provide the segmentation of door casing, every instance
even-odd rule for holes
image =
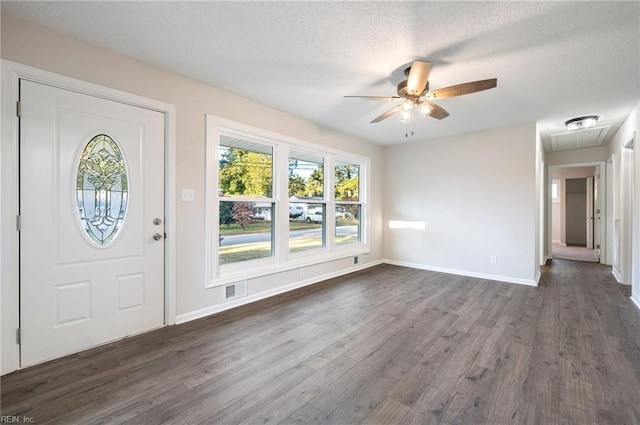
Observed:
[[[571,163],[555,165],[549,165],[546,170],[547,177],[545,180],[547,184],[546,191],[546,207],[547,215],[545,224],[547,235],[547,254],[549,258],[551,257],[552,245],[552,224],[551,220],[552,214],[552,201],[551,196],[552,174],[554,169],[559,168],[582,167],[587,167],[591,166],[596,167],[600,180],[598,184],[600,192],[598,196],[599,200],[599,205],[594,206],[595,209],[600,209],[598,228],[598,233],[600,248],[600,264],[606,264],[606,255],[612,248],[607,237],[607,222],[613,218],[608,214],[607,203],[607,193],[609,189],[607,182],[607,176],[605,172],[606,161],[597,161],[599,162],[579,163]]]
[[[2,110],[1,114],[2,126],[0,152],[0,198],[2,202],[0,209],[0,280],[2,326],[0,331],[1,353],[1,374],[6,374],[20,368],[18,335],[19,323],[19,254],[17,222],[19,195],[18,157],[19,147],[19,131],[17,111],[17,104],[19,97],[19,80],[24,79],[134,106],[155,110],[165,115],[165,231],[168,237],[165,241],[164,281],[165,295],[165,321],[166,325],[175,324],[176,308],[176,203],[175,126],[176,109],[174,105],[102,86],[9,61],[2,59]]]

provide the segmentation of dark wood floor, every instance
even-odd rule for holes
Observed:
[[[169,327],[5,376],[2,380],[2,414],[32,417],[37,424],[106,424],[385,424],[640,424],[640,313],[613,280],[608,266],[555,260],[544,268],[541,285],[537,288],[383,265],[183,325]]]

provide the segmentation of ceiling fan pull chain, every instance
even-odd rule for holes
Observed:
[[[409,128],[408,130],[409,124],[407,124],[409,123],[405,124],[405,138],[408,138]]]
[[[410,127],[412,123],[410,122],[405,124],[405,138],[408,138],[409,134],[413,137],[414,136],[414,132],[411,126],[411,129]]]

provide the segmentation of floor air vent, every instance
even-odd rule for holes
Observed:
[[[247,286],[246,281],[242,282],[238,282],[230,284],[224,286],[225,296],[225,300],[226,300],[247,296]]]

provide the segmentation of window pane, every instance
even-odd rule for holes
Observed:
[[[358,242],[361,240],[361,229],[360,222],[361,206],[352,204],[336,204],[336,222],[335,239],[336,245],[341,245]]]
[[[357,164],[338,161],[338,162],[334,169],[335,175],[335,199],[342,201],[359,201],[359,178],[360,166]]]
[[[271,197],[273,192],[273,147],[254,142],[220,135],[218,158],[219,164],[219,189],[224,196],[240,196]]]
[[[324,236],[325,234],[325,215],[326,209],[325,204],[289,203],[289,248],[290,252],[296,252],[326,247]]]
[[[301,152],[292,151],[289,158],[288,185],[288,190],[289,196],[293,200],[302,200],[307,199],[322,200],[324,196],[324,160],[322,156]]]
[[[78,216],[87,235],[92,241],[101,246],[107,246],[115,240],[123,224],[126,215],[128,200],[128,183],[126,167],[121,151],[116,142],[106,134],[99,134],[91,139],[82,152],[76,176],[76,199]]]
[[[271,219],[275,206],[271,203],[257,203],[221,201],[220,206],[219,233],[220,237],[219,244],[219,265],[221,265],[273,256],[273,224]]]

